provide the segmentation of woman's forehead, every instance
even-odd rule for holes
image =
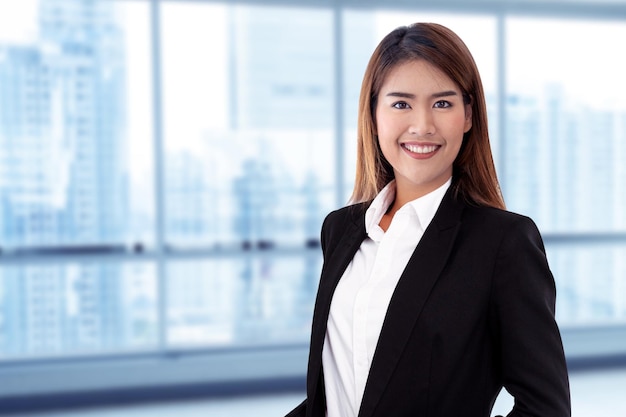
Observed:
[[[443,88],[449,90],[460,91],[459,85],[440,69],[428,61],[422,59],[418,60],[405,61],[397,64],[390,69],[386,75],[381,86],[381,91],[400,88],[407,89],[407,88],[420,90],[425,89],[438,89]]]

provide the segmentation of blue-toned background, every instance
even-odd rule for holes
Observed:
[[[362,74],[375,46],[392,28],[417,21],[434,21],[450,27],[466,41],[483,76],[494,155],[508,209],[531,216],[542,231],[558,290],[557,312],[571,371],[614,368],[626,363],[626,57],[622,43],[626,36],[626,2],[558,1],[400,2],[340,0],[332,1],[21,0],[0,2],[0,410],[68,402],[73,398],[104,398],[102,393],[125,392],[130,399],[152,392],[236,393],[298,389],[303,386],[310,320],[321,263],[318,235],[324,214],[348,202],[355,164],[356,110]]]

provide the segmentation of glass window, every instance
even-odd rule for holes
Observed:
[[[235,245],[272,247],[278,245],[303,245],[309,240],[317,240],[322,217],[334,206],[334,158],[333,131],[334,121],[333,42],[332,15],[329,10],[241,6],[222,4],[167,2],[162,5],[162,48],[165,148],[165,234],[168,245],[175,247]]]
[[[557,283],[557,319],[562,327],[588,326],[626,323],[626,256],[626,240],[623,244],[568,245],[548,245],[547,249],[551,267],[554,272]]]
[[[149,350],[156,348],[159,334],[157,307],[157,289],[154,264],[149,263],[60,263],[7,266],[0,268],[0,360],[8,359],[110,353],[140,349]]]
[[[0,3],[0,322],[0,361],[91,356],[90,365],[108,366],[96,355],[139,352],[163,359],[167,352],[194,348],[215,359],[214,350],[244,352],[255,359],[263,352],[305,349],[321,265],[319,234],[324,215],[348,201],[354,180],[358,96],[367,62],[379,40],[395,27],[419,21],[437,21],[458,32],[476,59],[485,89],[494,156],[509,209],[531,216],[541,228],[557,284],[557,319],[566,328],[626,324],[626,213],[626,95],[626,60],[611,40],[626,38],[625,22],[505,17],[501,8],[481,7],[480,14],[443,13],[387,10],[383,1],[352,9],[342,0],[325,7],[303,0],[281,7],[252,2],[149,0],[23,0]],[[229,371],[210,369],[212,381]],[[503,67],[506,92],[498,91]],[[147,249],[142,258],[127,247]],[[258,377],[258,369],[250,369],[251,380]],[[51,371],[51,387],[60,378]]]
[[[582,325],[623,323],[625,319],[624,262],[623,244],[610,244],[616,240],[602,241],[602,237],[626,231],[626,172],[623,162],[626,158],[626,78],[626,59],[614,50],[614,40],[626,37],[626,24],[618,22],[511,17],[506,20],[507,81],[506,116],[507,123],[504,156],[503,190],[509,209],[529,215],[536,221],[545,238],[550,262],[557,284],[557,318],[566,327]],[[597,244],[577,240],[582,236],[596,236]]]
[[[14,4],[0,3],[0,173],[0,246],[6,251],[13,248],[64,245],[124,245],[128,243],[149,244],[154,238],[153,223],[154,217],[153,194],[150,52],[148,10],[145,3],[127,2],[50,0],[42,1],[25,0]]]
[[[153,157],[151,55],[148,6],[145,2],[127,1],[123,2],[62,0],[26,0],[13,4],[2,2],[0,6],[0,249],[1,255],[48,254],[90,250],[96,252],[123,251],[126,246],[150,246],[154,240]],[[145,264],[100,263],[33,263],[28,259],[0,269],[0,357],[5,358],[96,353],[154,347],[158,336],[154,268]]]
[[[536,221],[543,232],[626,231],[626,170],[623,163],[626,159],[626,77],[626,61],[624,54],[616,53],[614,40],[626,37],[626,23],[520,18],[508,18],[506,24],[507,75],[507,101],[506,105],[507,135],[504,169],[504,193],[510,209],[528,214]]]
[[[321,268],[321,258],[319,254],[313,253],[306,256],[252,256],[241,258],[206,261],[183,261],[169,263],[167,271],[167,288],[168,298],[167,325],[168,343],[173,346],[248,346],[294,344],[305,344],[309,338],[314,299]]]

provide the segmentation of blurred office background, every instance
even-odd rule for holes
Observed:
[[[355,159],[356,109],[362,75],[373,48],[390,29],[416,21],[435,21],[451,27],[466,41],[479,66],[487,95],[491,140],[508,209],[530,215],[541,228],[557,285],[557,312],[572,377],[587,393],[604,389],[600,381],[625,381],[626,347],[626,75],[626,1],[507,1],[259,0],[223,1],[195,0],[0,0],[0,411],[49,411],[64,406],[117,404],[136,400],[210,398],[245,415],[240,398],[258,398],[253,415],[262,416],[262,403],[275,407],[267,415],[281,415],[302,399],[310,320],[321,262],[318,235],[325,213],[346,204],[351,191]],[[600,400],[597,405],[617,410],[619,398]]]

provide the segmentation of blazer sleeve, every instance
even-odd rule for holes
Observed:
[[[531,219],[520,216],[504,236],[499,248],[495,266],[492,293],[492,302],[499,340],[503,386],[514,398],[514,406],[508,417],[548,416],[553,417],[570,417],[571,413],[569,386],[566,363],[560,334],[555,319],[555,308],[556,292],[554,279],[548,265],[542,240],[539,231]]]

